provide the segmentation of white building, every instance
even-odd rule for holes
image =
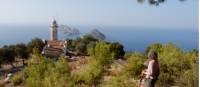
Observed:
[[[66,46],[67,42],[66,41],[58,40],[58,25],[55,19],[54,18],[51,24],[50,31],[50,40],[44,40],[45,47],[44,45],[43,51],[42,53],[47,56],[50,57],[58,57],[63,54],[64,55],[66,55]]]

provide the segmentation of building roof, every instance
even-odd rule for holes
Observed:
[[[50,40],[49,40],[45,42],[45,46],[43,50],[43,54],[45,54],[47,56],[54,57],[58,57],[62,54],[66,54],[65,53],[64,49],[65,51],[65,46],[66,42],[64,41]]]

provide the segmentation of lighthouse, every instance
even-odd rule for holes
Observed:
[[[55,19],[53,19],[50,26],[51,26],[50,29],[50,40],[44,40],[44,43],[45,45],[43,49],[42,54],[43,54],[47,57],[53,58],[57,58],[61,55],[65,55],[66,57],[67,51],[67,47],[66,49],[67,45],[67,42],[62,40],[58,40],[58,25]]]
[[[58,28],[57,30],[58,26],[58,25],[55,19],[52,20],[50,31],[51,30],[50,40],[54,41],[58,40],[58,33],[57,35],[58,31]]]

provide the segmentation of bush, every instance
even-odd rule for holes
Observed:
[[[158,58],[160,65],[160,74],[158,80],[157,85],[161,87],[177,86],[184,87],[196,87],[198,84],[198,69],[196,68],[198,65],[198,51],[196,50],[194,50],[187,52],[184,51],[175,45],[170,43],[171,44],[158,44],[160,43],[151,45],[148,47],[146,52],[148,52],[148,50],[154,50],[158,52]],[[125,66],[125,74],[130,77],[132,76],[136,79],[139,75],[143,67],[142,68],[142,64],[143,64],[146,56],[140,53],[133,53],[130,57],[130,54],[126,54],[125,56],[129,58],[127,58],[127,63]]]
[[[71,86],[70,75],[70,69],[67,61],[63,58],[59,58],[59,60],[55,62],[53,60],[45,58],[40,58],[40,56],[36,56],[38,57],[34,58],[32,62],[24,69],[24,73],[26,77],[25,82],[25,87],[56,87],[67,87]],[[35,60],[37,61],[34,61]]]
[[[80,54],[85,54],[86,56],[87,52],[87,47],[88,47],[92,44],[98,41],[98,40],[93,37],[94,36],[88,35],[83,36],[82,38],[78,38],[74,40],[69,40],[68,46],[66,46],[70,49],[69,50],[78,52]]]
[[[42,39],[36,38],[34,39],[32,39],[27,45],[28,52],[31,53],[33,52],[33,48],[37,48],[39,51],[41,53],[45,44],[43,43]]]
[[[96,85],[101,83],[101,80],[104,72],[106,68],[108,68],[113,61],[114,59],[112,58],[112,54],[110,50],[110,45],[105,43],[106,42],[98,42],[100,43],[96,43],[96,46],[91,48],[89,48],[89,54],[91,55],[89,59],[88,65],[85,67],[83,71],[76,75],[74,75],[74,80],[78,83],[82,82],[84,84],[91,85],[89,86],[94,85]]]
[[[103,82],[101,86],[102,87],[136,87],[136,84],[132,81],[129,79],[125,77],[122,76],[124,75],[118,76],[120,75],[112,77],[112,79],[108,81]]]
[[[2,48],[0,48],[0,58],[2,58],[1,61],[2,59],[2,63],[10,63],[12,67],[14,67],[13,63],[15,59],[16,54],[15,51],[15,46],[13,45],[9,45],[11,46],[5,46]]]
[[[113,43],[111,43],[110,50],[113,54],[113,57],[116,59],[123,58],[125,53],[123,45],[119,44],[121,43],[115,42]]]
[[[143,65],[145,60],[145,56],[140,53],[134,53],[130,56],[131,57],[127,59],[127,64],[125,66],[125,73],[128,77],[132,77],[132,76],[136,78],[138,78],[140,74],[143,69],[144,65]]]
[[[162,44],[158,43],[156,43],[149,45],[145,50],[145,54],[146,54],[151,50],[153,50],[157,52],[161,52]]]
[[[177,84],[177,82],[180,78],[181,73],[191,68],[191,64],[189,58],[186,57],[184,52],[179,48],[172,44],[165,44],[167,45],[163,45],[162,49],[161,47],[162,52],[160,52],[158,58],[160,62],[160,72],[159,81],[158,79],[159,84],[164,85],[173,85]]]
[[[100,62],[94,59],[91,59],[89,62],[88,66],[87,66],[83,69],[85,70],[79,73],[80,74],[75,75],[75,78],[73,78],[77,80],[74,80],[77,82],[75,83],[82,84],[79,82],[82,82],[84,84],[91,85],[95,85],[99,84],[99,82],[102,77],[104,69],[102,65],[101,66]]]
[[[89,52],[90,50],[89,55],[94,58],[102,64],[100,65],[107,66],[112,63],[114,59],[113,54],[114,53],[110,51],[110,47],[111,45],[104,42],[98,42],[100,43],[96,43],[96,46],[91,48],[90,48]]]
[[[18,73],[17,73],[13,76],[11,81],[14,86],[20,85],[23,81],[23,75],[22,74],[24,73],[20,72]]]
[[[198,66],[199,65],[195,64],[192,69],[188,70],[184,72],[182,73],[184,74],[181,74],[180,78],[178,86],[179,85],[181,87],[198,87]]]
[[[113,56],[115,52],[111,51],[111,44],[104,42],[98,42],[90,44],[87,49],[90,56],[88,59],[88,63],[82,67],[77,71],[73,72],[70,67],[68,63],[64,58],[60,58],[56,61],[43,57],[35,47],[34,52],[33,52],[35,56],[29,60],[28,65],[24,70],[25,82],[24,80],[25,87],[130,87],[130,86],[134,87],[136,86],[132,79],[138,79],[139,76],[144,67],[144,63],[147,59],[145,54],[136,52],[132,53],[127,53],[125,56],[125,60],[118,61],[118,60],[115,61]],[[158,81],[156,85],[159,87],[168,87],[172,86],[189,87],[194,87],[198,86],[198,51],[194,50],[187,52],[184,51],[172,44],[165,44],[161,46],[163,47],[159,47],[158,58],[160,65],[160,75]],[[16,77],[13,78],[13,84],[16,85],[20,84],[22,80],[18,80],[21,76],[16,74]],[[111,75],[110,73],[117,71],[117,68],[112,68],[111,64],[119,64],[120,70],[119,72]],[[107,76],[112,77],[108,81],[103,78]],[[157,45],[155,48],[157,49]]]

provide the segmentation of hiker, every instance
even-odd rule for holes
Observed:
[[[155,87],[155,84],[158,78],[159,74],[159,64],[157,58],[157,53],[155,51],[151,51],[148,53],[148,57],[150,60],[148,64],[148,68],[143,72],[142,73],[146,75],[145,79],[146,77],[146,84],[147,86],[145,87]]]

